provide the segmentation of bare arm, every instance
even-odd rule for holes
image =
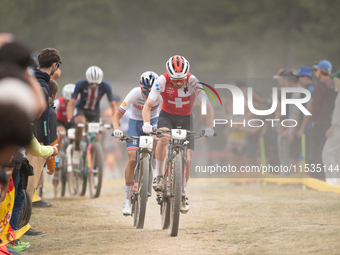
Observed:
[[[117,105],[116,101],[111,101],[110,104],[110,106],[112,110],[112,114],[115,116],[116,116],[118,112],[117,111]],[[115,120],[113,116],[113,121],[112,123],[114,127],[116,126],[114,124]],[[119,130],[119,120],[121,117],[118,119],[118,127],[117,127]]]
[[[114,114],[113,119],[113,124],[114,130],[119,129],[119,121],[123,115],[121,112],[118,111]]]
[[[143,118],[143,122],[145,123],[147,122],[151,123],[150,122],[151,109],[155,102],[155,101],[149,98],[148,98],[143,108],[142,114]]]
[[[67,109],[67,119],[72,119],[73,115],[73,113],[74,107],[76,103],[76,99],[73,99],[73,98],[68,102]]]

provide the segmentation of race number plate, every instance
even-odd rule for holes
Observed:
[[[140,136],[139,139],[139,147],[142,148],[152,149],[153,147],[153,140],[154,138],[150,136]]]
[[[172,129],[171,132],[172,138],[175,139],[182,140],[186,139],[187,134],[187,130],[183,129]]]
[[[75,139],[75,128],[71,128],[67,130],[67,138],[73,140]]]
[[[88,132],[91,133],[99,133],[100,131],[100,123],[88,123]]]

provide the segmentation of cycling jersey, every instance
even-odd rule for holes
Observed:
[[[103,80],[101,84],[97,85],[95,90],[91,90],[89,87],[89,84],[86,79],[84,79],[77,82],[76,85],[75,89],[72,95],[72,99],[76,99],[79,93],[80,97],[77,101],[76,106],[78,106],[84,109],[95,110],[95,109],[99,109],[99,104],[102,97],[106,94],[109,102],[115,101],[114,100],[110,84],[108,82],[104,81]]]
[[[55,111],[56,109],[57,120],[61,122],[67,122],[67,104],[64,97],[62,97],[57,99],[54,101]]]
[[[123,114],[124,114],[129,107],[131,105],[132,105],[131,110],[131,115],[130,119],[139,120],[143,120],[142,113],[143,108],[146,101],[146,100],[143,96],[140,87],[136,87],[131,90],[125,98],[123,102],[117,110]],[[150,119],[152,119],[158,116],[158,108],[162,100],[160,95],[159,95],[155,98],[155,102],[151,109],[151,112]]]
[[[171,83],[167,72],[156,79],[155,84],[152,88],[150,93],[149,98],[155,101],[160,94],[163,99],[162,110],[173,115],[185,116],[191,114],[193,109],[193,105],[196,98],[200,102],[201,102],[203,91],[197,88],[201,86],[195,76],[189,73],[187,76],[187,80],[184,84],[180,89],[175,88]]]

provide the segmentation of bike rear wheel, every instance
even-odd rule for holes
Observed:
[[[149,172],[149,157],[143,157],[142,160],[140,170],[138,177],[138,193],[136,198],[135,196],[134,215],[134,222],[136,226],[137,229],[142,229],[144,226],[145,216],[146,212],[146,208],[148,197]]]
[[[182,159],[180,154],[177,154],[174,159],[172,172],[171,177],[172,177],[171,182],[171,189],[170,187],[172,198],[171,196],[170,203],[170,235],[173,236],[177,236],[178,232],[179,224],[180,213],[180,209],[182,193]]]
[[[90,194],[91,198],[95,198],[99,197],[101,191],[103,172],[103,155],[101,145],[96,142],[92,144],[91,151],[91,167],[92,171],[88,173],[89,186]]]

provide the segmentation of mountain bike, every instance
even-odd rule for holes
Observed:
[[[170,228],[170,236],[177,236],[179,225],[181,203],[185,204],[186,200],[185,187],[186,182],[187,152],[187,145],[189,139],[192,135],[194,139],[199,138],[204,136],[204,130],[200,132],[189,131],[184,129],[173,129],[169,130],[157,129],[154,134],[158,137],[166,136],[170,135],[168,146],[167,158],[165,160],[165,168],[162,185],[163,189],[157,193],[157,201],[160,206],[160,212],[162,220],[162,229],[166,229]]]
[[[152,165],[153,167],[154,152],[152,151],[154,140],[154,138],[150,136],[123,136],[120,141],[132,142],[134,138],[139,139],[139,148],[136,152],[136,164],[134,170],[134,181],[131,193],[131,202],[132,208],[133,224],[137,229],[141,229],[144,227],[144,223],[146,211],[146,207],[148,198],[151,194],[152,186],[153,170]]]
[[[67,147],[67,151],[68,157],[67,156],[68,166],[68,176],[69,189],[71,195],[78,195],[83,196],[86,192],[87,179],[88,179],[89,189],[91,198],[95,198],[99,197],[101,190],[103,174],[103,155],[102,148],[99,142],[96,141],[96,135],[102,132],[103,128],[110,129],[113,127],[109,124],[105,124],[93,122],[89,122],[85,124],[79,123],[76,127],[85,127],[85,132],[83,132],[83,139],[80,144],[80,148],[81,154],[79,165],[72,164],[72,157],[74,149],[73,142]]]

